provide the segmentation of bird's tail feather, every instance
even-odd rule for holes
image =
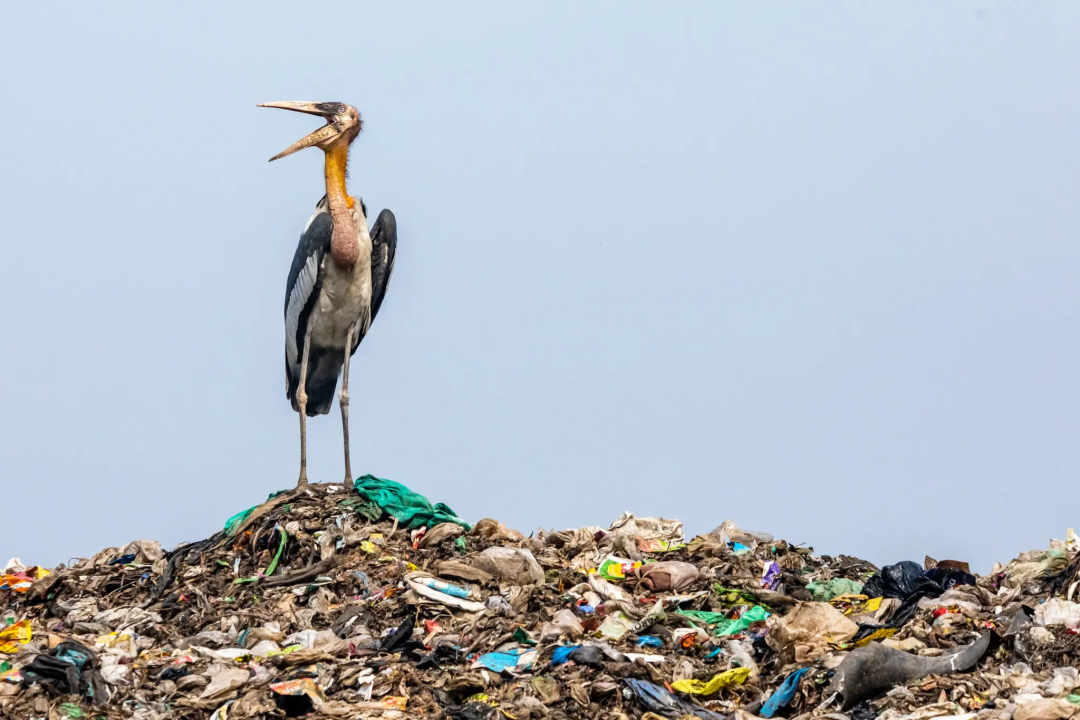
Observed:
[[[312,346],[309,351],[308,375],[305,390],[308,397],[306,412],[308,416],[324,415],[330,413],[345,354],[340,350],[319,348]],[[296,398],[299,382],[299,364],[294,368],[287,368],[288,387],[287,396],[294,410],[300,412]]]

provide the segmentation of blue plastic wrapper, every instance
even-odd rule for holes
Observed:
[[[473,663],[472,668],[477,669],[482,668],[501,673],[508,670],[525,670],[530,668],[535,660],[538,651],[530,649],[516,649],[504,652],[496,652],[483,654]]]
[[[792,700],[798,688],[799,681],[803,674],[807,672],[809,668],[803,668],[790,674],[763,705],[760,712],[760,716],[764,718],[772,718],[782,707],[786,707]]]
[[[557,666],[568,662],[570,653],[582,646],[578,645],[573,645],[571,646],[562,646],[555,648],[551,660],[551,666]]]
[[[737,542],[729,543],[729,545],[732,549],[734,555],[739,556],[744,555],[751,552],[751,548],[747,546]]]

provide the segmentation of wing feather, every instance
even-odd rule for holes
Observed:
[[[321,285],[324,259],[328,251],[332,232],[332,226],[325,199],[320,201],[301,236],[295,253],[287,280],[284,313],[286,337],[286,372],[299,365],[299,351],[312,305]]]
[[[379,215],[369,232],[372,242],[371,272],[372,286],[371,315],[367,327],[358,332],[354,341],[352,351],[354,353],[376,317],[383,301],[393,269],[396,255],[397,233],[395,215],[388,209],[384,209]]]

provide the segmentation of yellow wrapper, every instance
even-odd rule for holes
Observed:
[[[716,675],[706,683],[700,680],[686,679],[675,681],[670,685],[674,690],[695,695],[711,695],[726,687],[742,684],[749,678],[752,671],[748,668],[735,668]]]
[[[28,643],[32,638],[31,626],[29,620],[24,620],[0,630],[0,652],[8,654],[18,653],[19,645]]]

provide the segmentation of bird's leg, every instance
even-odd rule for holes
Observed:
[[[348,415],[349,397],[348,390],[349,368],[352,345],[355,328],[355,324],[350,326],[347,335],[343,368],[342,384],[339,396],[339,402],[342,419],[345,466],[345,476],[344,483],[347,490],[352,489],[353,478],[351,470],[349,435],[349,424]]]
[[[308,483],[306,468],[307,461],[306,444],[306,407],[307,403],[306,384],[310,346],[310,329],[305,332],[303,347],[299,382],[296,395],[297,404],[299,409],[301,449],[301,464],[299,477],[297,485],[298,490],[306,487]]]

